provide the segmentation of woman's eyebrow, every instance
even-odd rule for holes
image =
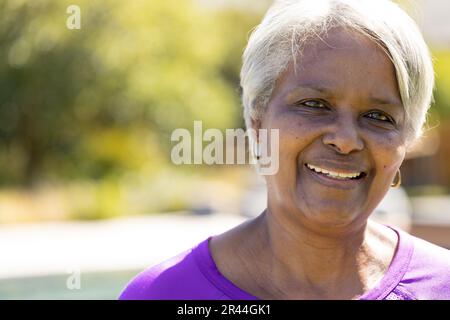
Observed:
[[[396,99],[388,99],[377,97],[370,97],[370,101],[378,105],[387,105],[397,107],[403,109],[403,105],[402,102]]]
[[[303,85],[298,85],[292,90],[288,94],[288,98],[305,90],[311,91],[315,91],[325,95],[334,96],[336,91],[328,87],[314,84],[301,84]],[[370,96],[368,100],[372,103],[379,105],[387,105],[397,107],[403,109],[403,103],[399,99],[387,97],[385,98],[374,96]]]
[[[329,89],[325,87],[322,87],[314,85],[297,85],[294,89],[290,90],[286,95],[287,99],[294,98],[296,94],[297,95],[303,91],[313,91],[321,93],[321,94],[330,95],[332,94],[332,90]]]
[[[331,89],[325,86],[323,86],[312,84],[305,84],[303,85],[299,85],[292,91],[294,92],[300,90],[304,90],[304,89],[317,91],[323,93],[331,93],[332,91]]]

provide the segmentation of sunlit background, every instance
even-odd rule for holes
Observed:
[[[271,1],[253,0],[140,0],[120,1],[0,0],[0,299],[116,299],[124,286],[138,271],[190,247],[211,235],[219,233],[261,212],[265,205],[265,184],[250,165],[174,165],[171,161],[171,133],[178,128],[193,130],[193,120],[201,120],[204,128],[243,128],[239,81],[241,55],[251,30],[260,20]],[[409,155],[402,168],[402,188],[391,190],[373,216],[380,221],[393,224],[437,244],[450,248],[450,43],[450,4],[447,0],[400,1],[419,23],[433,52],[437,79],[435,99],[424,138]],[[67,7],[74,4],[81,8],[81,30],[71,30],[66,27]]]

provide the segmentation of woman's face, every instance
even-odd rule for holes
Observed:
[[[292,63],[279,78],[262,121],[256,127],[279,130],[279,170],[277,174],[267,177],[269,208],[277,208],[291,217],[310,226],[333,227],[344,227],[365,221],[384,196],[405,156],[405,115],[397,84],[394,67],[388,57],[379,46],[364,36],[344,29],[333,29],[321,40],[310,40],[298,59],[296,69]]]

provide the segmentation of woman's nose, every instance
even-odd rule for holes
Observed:
[[[354,151],[361,151],[364,147],[364,143],[359,133],[356,121],[348,119],[342,119],[334,123],[323,136],[323,143],[329,146],[339,153],[344,154],[348,154]]]

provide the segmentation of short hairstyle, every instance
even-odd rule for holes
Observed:
[[[243,56],[243,65],[241,71],[241,82],[245,121],[247,128],[251,128],[252,120],[261,120],[273,91],[277,79],[291,62],[295,62],[301,50],[310,39],[319,37],[332,28],[338,26],[345,27],[363,34],[372,39],[384,49],[394,65],[399,89],[406,116],[406,135],[408,144],[414,142],[422,133],[428,110],[432,101],[434,82],[434,70],[429,50],[416,23],[395,3],[389,0],[277,0],[268,10],[260,25],[255,28],[250,37]]]

